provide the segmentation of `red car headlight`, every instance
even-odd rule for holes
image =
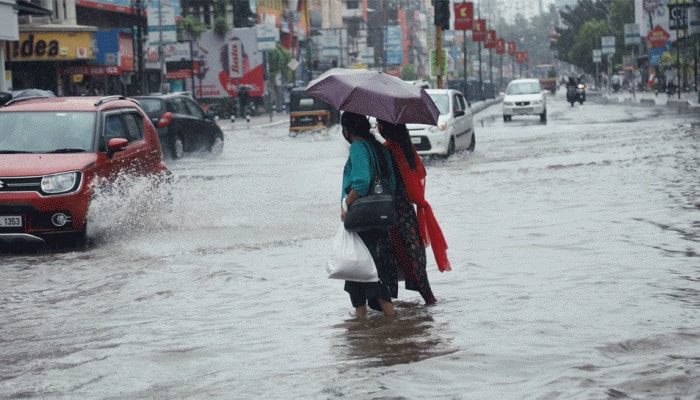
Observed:
[[[78,172],[70,172],[68,173],[64,173],[52,175],[44,176],[41,182],[41,190],[47,194],[57,194],[69,192],[75,190],[79,182],[79,176]]]

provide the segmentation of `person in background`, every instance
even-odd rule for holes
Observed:
[[[429,283],[426,268],[426,247],[432,246],[438,269],[442,272],[452,270],[446,252],[448,247],[443,234],[430,205],[425,199],[426,171],[411,141],[405,124],[396,125],[382,120],[377,120],[377,129],[385,141],[384,145],[390,150],[398,174],[396,196],[397,211],[399,216],[399,225],[390,231],[392,247],[398,266],[404,272],[406,289],[417,291],[421,294],[426,304],[433,304],[437,302]]]
[[[373,176],[373,170],[370,164],[371,150],[375,151],[376,157],[379,161],[383,177],[389,179],[391,186],[395,191],[396,183],[390,155],[386,148],[371,134],[369,121],[365,116],[350,112],[344,112],[341,117],[342,136],[350,143],[349,156],[343,171],[341,203],[341,219],[345,219],[346,212],[354,201],[368,193]],[[367,313],[367,305],[374,310],[381,311],[387,316],[395,315],[394,307],[391,299],[397,297],[398,289],[398,280],[397,269],[391,248],[391,242],[388,230],[374,230],[357,232],[371,254],[378,272],[379,281],[370,283],[345,281],[344,290],[349,293],[351,302],[357,316]]]

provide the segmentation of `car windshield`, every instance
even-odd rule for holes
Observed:
[[[531,94],[536,94],[541,92],[540,88],[539,83],[535,82],[523,82],[519,83],[515,83],[511,84],[507,87],[506,94],[508,95]]]
[[[438,108],[441,115],[448,114],[449,110],[449,99],[447,94],[430,94],[431,98]]]
[[[51,112],[0,112],[0,153],[4,154],[13,153],[21,153],[80,152],[91,151],[93,147],[95,126],[95,112]]]
[[[162,101],[159,99],[147,98],[143,98],[138,100],[141,106],[146,113],[153,113],[160,112],[162,107]]]

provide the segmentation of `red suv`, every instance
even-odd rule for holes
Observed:
[[[52,238],[68,238],[72,240],[83,240],[86,236],[87,217],[90,201],[97,187],[110,186],[121,174],[152,177],[157,183],[169,179],[170,173],[163,160],[161,147],[155,127],[136,101],[120,96],[96,97],[32,97],[11,99],[11,95],[3,92],[0,96],[0,188],[0,243],[25,242],[43,243]]]

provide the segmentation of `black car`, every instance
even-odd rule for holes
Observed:
[[[192,98],[185,94],[175,93],[171,94],[162,94],[133,97],[138,100],[141,106],[150,118],[157,129],[165,156],[172,159],[181,159],[186,153],[201,152],[208,152],[213,155],[219,155],[223,149],[224,135],[214,118],[214,114],[205,112]]]

